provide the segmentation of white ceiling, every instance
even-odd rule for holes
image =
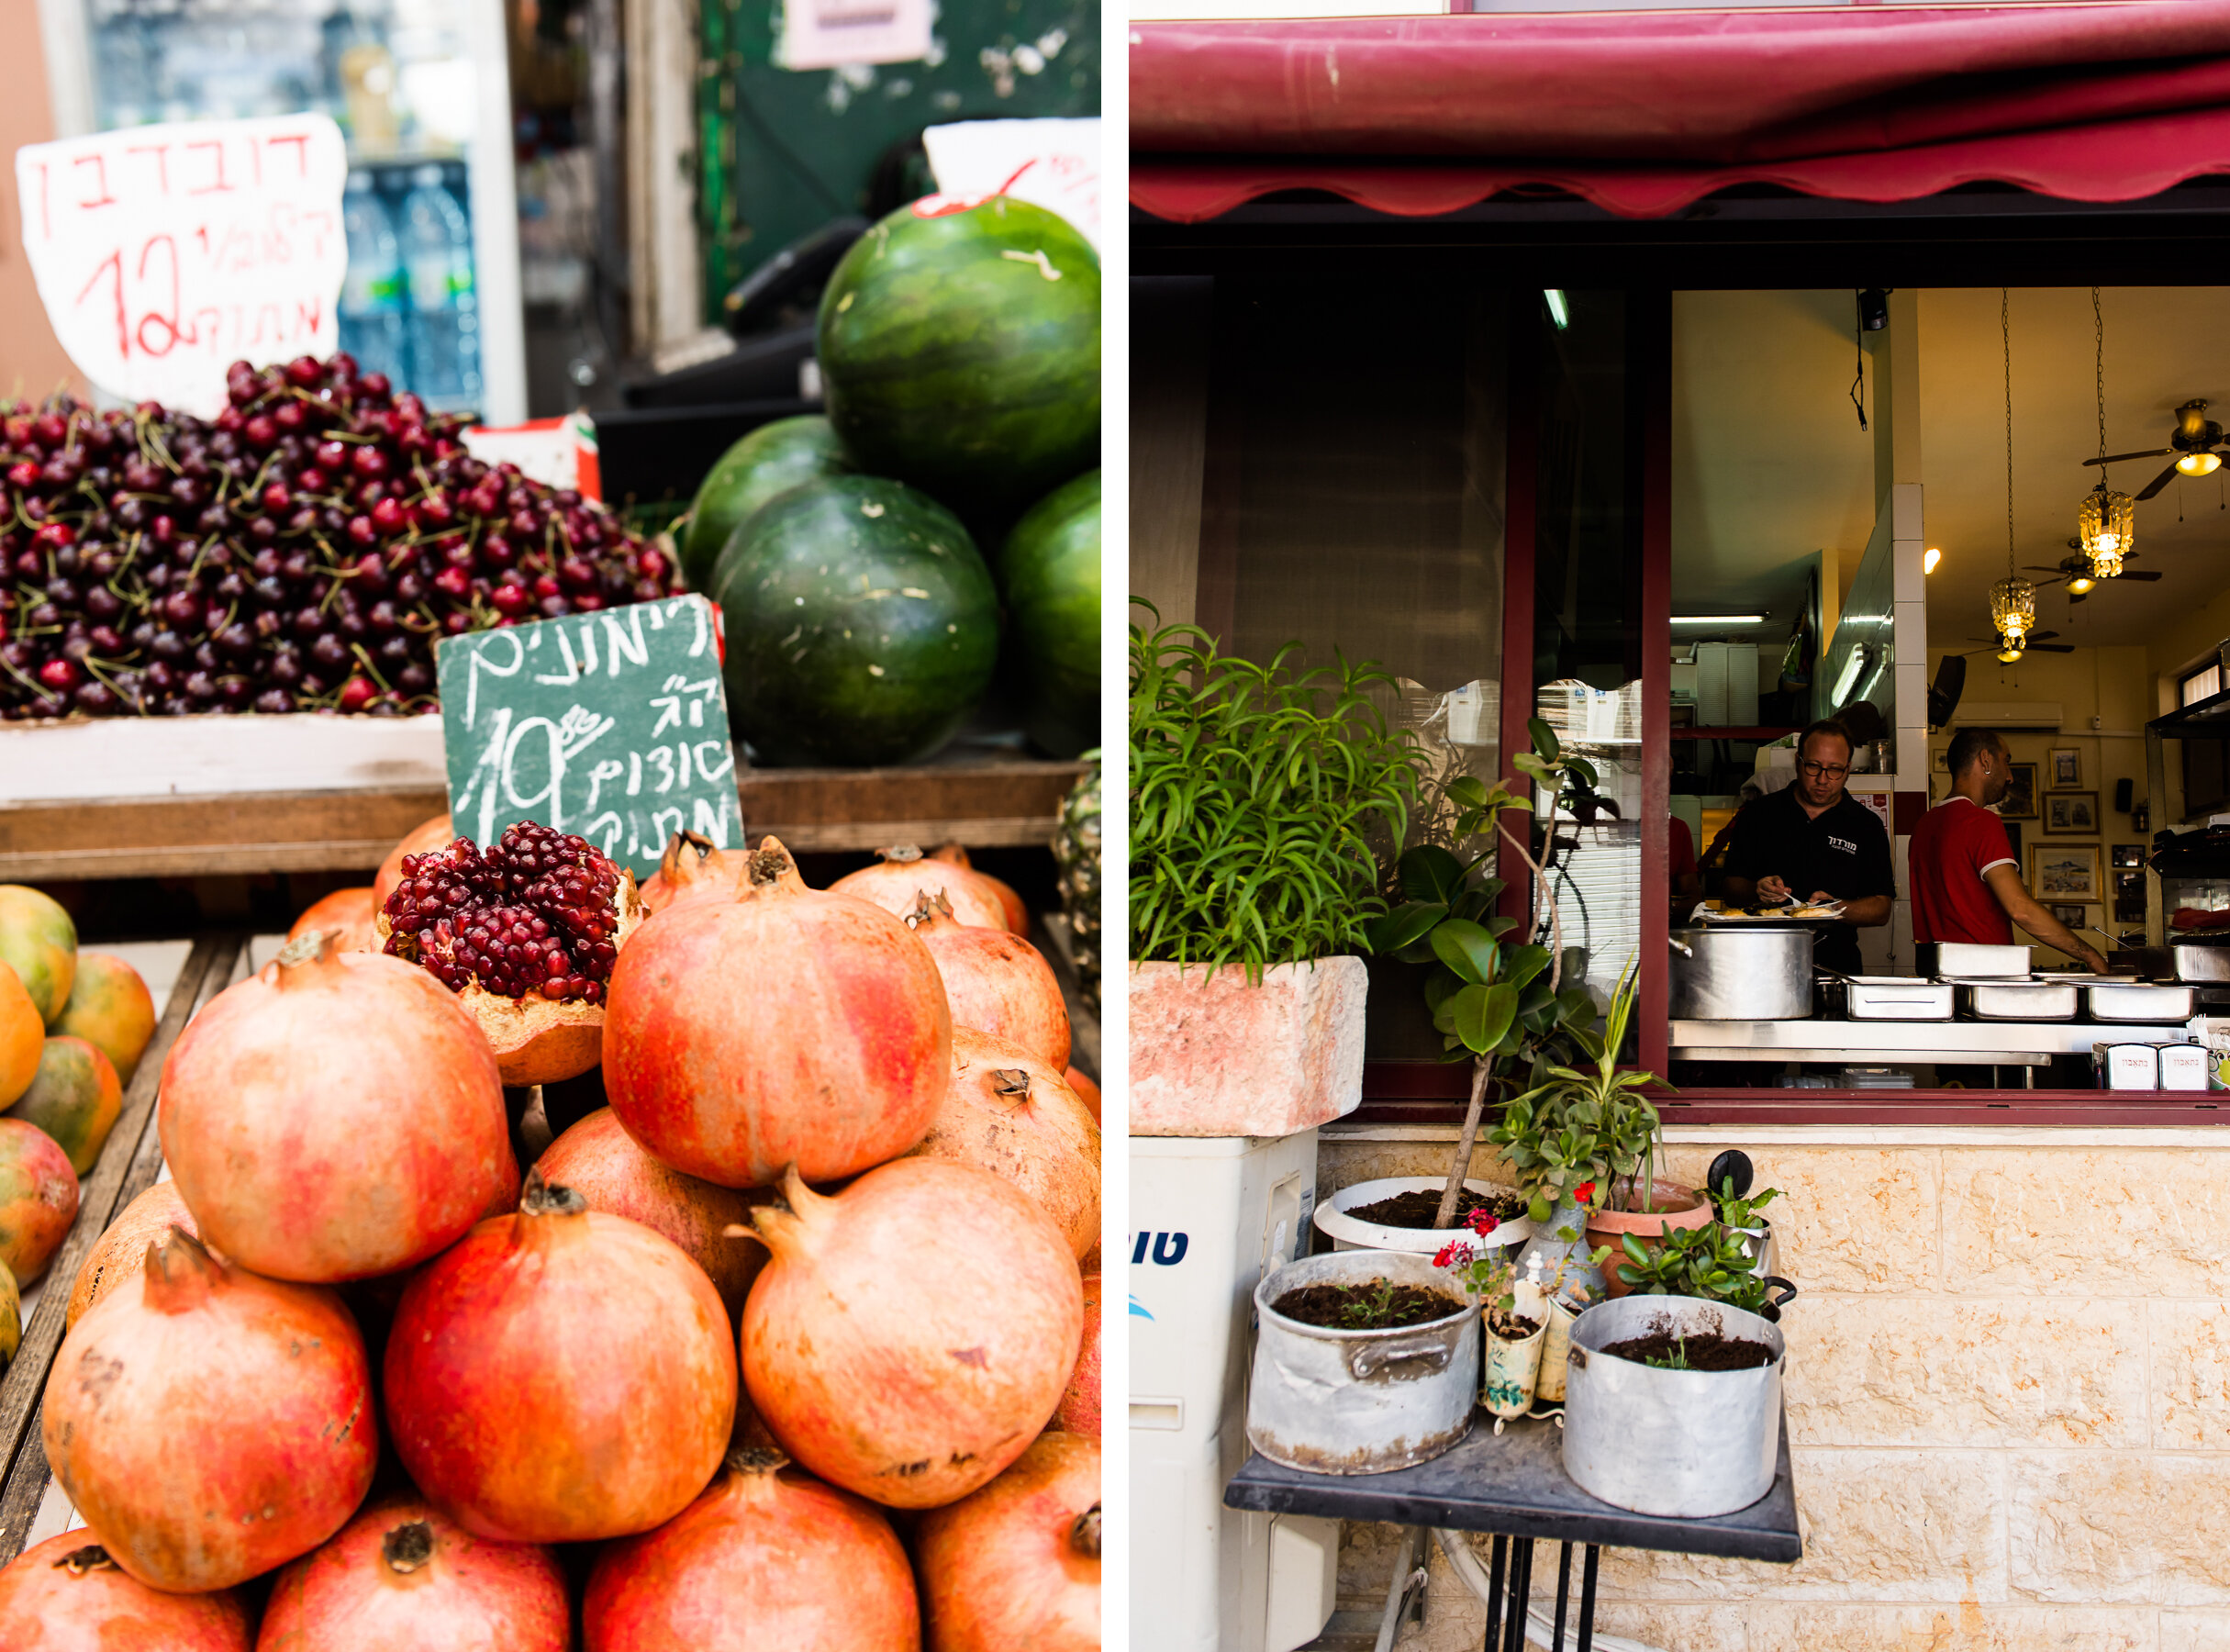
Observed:
[[[1759,634],[1784,635],[1808,553],[1837,550],[1846,582],[1873,527],[1873,439],[1858,430],[1851,402],[1853,294],[1827,291],[1680,293],[1675,300],[1674,515],[1675,612],[1777,610]],[[1987,631],[1987,587],[2006,573],[2005,407],[1997,289],[1930,289],[1920,294],[1922,456],[1927,541],[1945,553],[1930,583],[1930,642],[1943,646]],[[2090,289],[2015,288],[2011,295],[2015,562],[2050,565],[2066,554],[2080,498],[2097,474],[2079,463],[2098,451]],[[2230,424],[2230,287],[2105,290],[2107,452],[2164,446],[2177,404],[2202,396]],[[2038,624],[2078,644],[2142,644],[2169,618],[2230,586],[2229,465],[2213,478],[2176,483],[2136,509],[2137,566],[2165,573],[2158,583],[2108,585],[2072,609],[2056,586],[2039,595]],[[2134,495],[2167,461],[2115,466],[2113,483]],[[1879,418],[1869,374],[1867,413]]]

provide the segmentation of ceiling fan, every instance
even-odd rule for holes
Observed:
[[[2076,645],[2047,642],[2059,634],[2052,630],[2028,633],[2023,640],[2021,652],[2073,653]],[[1987,640],[1971,638],[1968,641],[1982,642],[1984,646],[1962,652],[1967,655],[1987,653],[2001,653],[2006,645],[2003,637]]]
[[[2169,448],[2097,457],[2082,463],[2088,465],[2103,465],[2132,460],[2175,454],[2174,462],[2133,497],[2139,502],[2154,497],[2180,474],[2199,477],[2212,473],[2223,463],[2224,426],[2204,417],[2208,401],[2195,398],[2177,407],[2177,427],[2169,438]]]
[[[2135,560],[2141,553],[2132,551],[2124,553],[2125,564],[2118,573],[2111,575],[2102,575],[2092,572],[2090,561],[2079,552],[2080,540],[2070,539],[2068,542],[2074,553],[2051,567],[2035,564],[2025,565],[2025,571],[2044,573],[2052,576],[2034,583],[2042,587],[2065,581],[2069,585],[2069,602],[2083,602],[2093,586],[2106,579],[2154,582],[2165,577],[2161,572],[2155,570],[2135,570],[2126,566],[2126,562]]]

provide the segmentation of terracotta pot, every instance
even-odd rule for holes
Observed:
[[[1622,1236],[1632,1233],[1645,1249],[1655,1250],[1666,1230],[1700,1228],[1712,1220],[1713,1212],[1707,1200],[1693,1189],[1662,1178],[1651,1181],[1651,1202],[1658,1208],[1648,1211],[1599,1209],[1589,1211],[1587,1233],[1589,1247],[1610,1246],[1612,1253],[1603,1267],[1607,1297],[1614,1299],[1629,1293],[1616,1270],[1623,1256]]]

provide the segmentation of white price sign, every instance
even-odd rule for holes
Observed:
[[[1028,201],[1062,216],[1097,247],[1100,245],[1100,124],[1098,118],[1042,117],[964,122],[926,128],[922,137],[926,155],[942,195],[969,201],[999,193]]]
[[[297,115],[278,117],[139,127],[17,149],[16,171],[24,242],[49,319],[72,361],[97,387],[131,401],[151,398],[200,416],[214,417],[226,403],[225,369],[240,358],[261,365],[337,348],[336,306],[347,263],[340,204],[348,170],[342,135],[329,116]]]

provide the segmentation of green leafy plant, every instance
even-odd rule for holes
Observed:
[[[1568,1029],[1592,1070],[1567,1065],[1549,1067],[1542,1082],[1510,1101],[1490,1136],[1530,1201],[1529,1216],[1545,1222],[1554,1208],[1570,1199],[1587,1206],[1600,1193],[1614,1209],[1627,1209],[1638,1194],[1644,1210],[1651,1208],[1651,1170],[1661,1132],[1658,1114],[1644,1091],[1659,1081],[1650,1073],[1619,1071],[1617,1058],[1638,994],[1638,965],[1631,964],[1616,987],[1601,1032],[1578,1026]]]
[[[1422,843],[1401,854],[1395,867],[1403,901],[1369,927],[1372,951],[1410,963],[1437,965],[1423,982],[1424,996],[1444,1041],[1444,1059],[1475,1064],[1470,1098],[1434,1226],[1450,1225],[1498,1066],[1525,1060],[1538,1083],[1544,1069],[1572,1055],[1572,1031],[1591,1026],[1598,1016],[1592,995],[1579,981],[1587,961],[1583,948],[1564,948],[1554,899],[1543,899],[1552,939],[1548,947],[1517,935],[1518,921],[1491,911],[1507,881],[1486,873],[1499,837],[1524,861],[1546,896],[1548,844],[1540,862],[1500,819],[1507,811],[1531,811],[1531,801],[1500,784],[1490,788],[1467,774],[1449,781],[1438,795],[1441,815],[1454,810],[1445,835],[1458,844],[1484,837],[1490,846],[1466,860],[1439,843]],[[1553,731],[1539,718],[1528,722],[1534,749],[1512,755],[1511,765],[1560,800],[1594,785],[1596,771],[1582,758],[1564,756]]]
[[[1780,1189],[1767,1189],[1756,1193],[1739,1198],[1734,1195],[1733,1177],[1723,1178],[1719,1189],[1706,1191],[1720,1220],[1732,1231],[1755,1230],[1767,1220],[1756,1213],[1765,1205],[1780,1195]]]
[[[1340,1316],[1347,1325],[1356,1328],[1372,1328],[1388,1320],[1391,1316],[1397,1287],[1392,1281],[1380,1280],[1376,1290],[1344,1302],[1340,1309]]]
[[[1720,1302],[1752,1312],[1760,1312],[1767,1300],[1768,1288],[1742,1238],[1723,1222],[1714,1220],[1696,1228],[1667,1230],[1655,1248],[1643,1245],[1632,1233],[1622,1238],[1624,1259],[1618,1264],[1618,1277],[1635,1293],[1690,1297]]]
[[[1254,983],[1269,966],[1366,949],[1370,921],[1383,912],[1375,835],[1400,843],[1417,793],[1414,749],[1389,730],[1367,691],[1394,680],[1377,664],[1339,662],[1336,670],[1299,670],[1300,643],[1288,643],[1266,665],[1224,653],[1204,630],[1181,624],[1147,631],[1131,627],[1132,837],[1130,911],[1133,958],[1219,967],[1237,964]]]
[[[1644,1362],[1645,1366],[1655,1368],[1672,1370],[1688,1370],[1692,1368],[1686,1353],[1684,1334],[1676,1334],[1674,1350],[1665,1356],[1645,1356]]]

